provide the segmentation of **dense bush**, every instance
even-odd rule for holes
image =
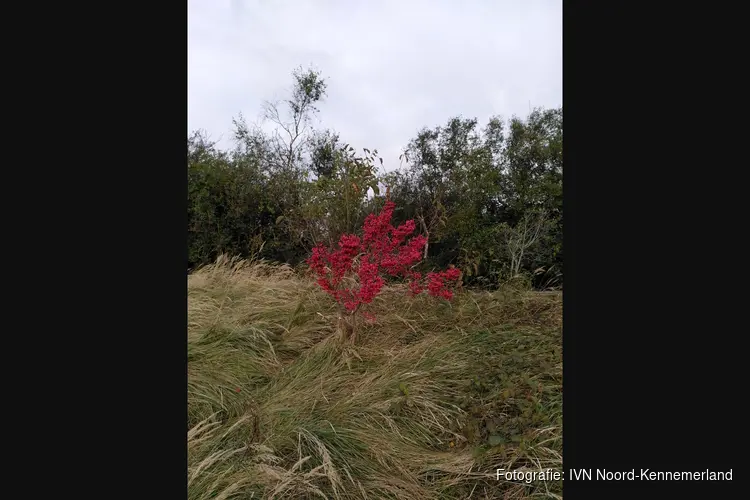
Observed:
[[[316,71],[294,71],[294,90],[282,107],[265,103],[266,117],[278,127],[272,134],[248,126],[241,116],[234,121],[236,146],[232,151],[221,151],[200,132],[188,137],[188,268],[194,268],[214,261],[219,253],[298,264],[308,258],[316,245],[332,246],[344,234],[354,233],[368,215],[382,208],[384,186],[397,207],[393,215],[395,224],[414,219],[417,232],[426,238],[421,271],[456,265],[467,285],[491,287],[521,277],[539,288],[562,287],[562,108],[533,110],[526,119],[514,117],[507,122],[495,116],[482,128],[476,119],[452,118],[443,126],[421,129],[404,150],[405,167],[395,172],[377,174],[381,161],[376,150],[363,149],[361,155],[332,131],[315,131],[310,118],[317,112],[315,104],[326,97],[326,83]]]

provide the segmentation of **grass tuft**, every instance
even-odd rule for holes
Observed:
[[[407,298],[401,286],[388,287],[370,306],[377,320],[374,324],[362,323],[356,346],[342,346],[333,339],[336,305],[311,282],[287,267],[223,258],[188,277],[188,490],[190,499],[273,498],[381,499],[561,498],[562,482],[521,484],[495,480],[495,470],[562,470],[562,296],[507,289],[491,293],[460,292],[450,304],[425,297]]]

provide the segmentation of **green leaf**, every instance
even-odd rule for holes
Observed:
[[[379,185],[375,184],[371,186],[371,187],[376,196],[378,196],[380,195],[380,191],[378,186]]]
[[[488,439],[488,444],[491,446],[497,446],[506,442],[505,438],[499,435],[490,435]]]

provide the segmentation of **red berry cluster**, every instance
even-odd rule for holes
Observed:
[[[386,283],[380,274],[403,277],[411,280],[409,287],[412,294],[419,294],[424,290],[421,274],[411,270],[412,266],[421,260],[424,247],[427,241],[421,234],[406,241],[416,228],[414,220],[409,220],[395,228],[390,224],[396,204],[388,200],[379,215],[371,214],[365,219],[362,239],[355,235],[341,235],[337,250],[332,251],[321,245],[316,246],[307,262],[318,278],[316,283],[349,311],[355,311],[363,304],[370,303]],[[450,300],[454,294],[445,286],[450,282],[456,282],[460,276],[460,271],[454,268],[445,271],[427,274],[427,290],[430,295]],[[355,274],[358,279],[358,287],[342,287],[345,278]]]

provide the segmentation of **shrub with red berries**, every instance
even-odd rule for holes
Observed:
[[[354,313],[364,304],[371,303],[385,285],[384,275],[409,279],[409,291],[416,295],[427,289],[429,295],[449,300],[454,296],[449,286],[456,283],[460,277],[460,270],[453,268],[439,272],[430,272],[424,277],[419,273],[412,270],[414,265],[421,261],[423,250],[427,241],[421,234],[410,238],[416,226],[413,220],[408,220],[396,228],[390,224],[396,204],[388,200],[379,215],[371,214],[365,219],[362,238],[355,235],[341,235],[337,250],[329,249],[322,245],[316,246],[307,262],[316,276],[318,285],[349,312]],[[356,276],[355,284],[347,287],[352,281]]]

